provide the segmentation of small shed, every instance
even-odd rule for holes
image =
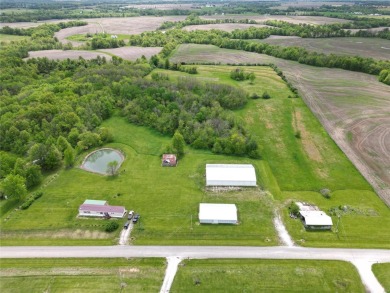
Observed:
[[[333,224],[332,220],[330,216],[326,215],[326,213],[322,211],[317,210],[315,211],[300,211],[300,216],[306,229],[311,229],[328,230],[332,228]]]
[[[206,164],[206,186],[257,186],[256,173],[253,165],[249,164]]]
[[[199,222],[202,224],[237,224],[237,208],[235,204],[222,204],[200,203],[199,208]]]
[[[176,155],[172,154],[163,154],[162,161],[162,166],[167,167],[175,167],[177,164],[177,159]]]
[[[100,205],[90,204],[82,204],[79,208],[79,216],[98,217],[108,217],[119,218],[123,218],[126,212],[125,207],[121,206]]]

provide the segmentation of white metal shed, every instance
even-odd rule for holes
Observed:
[[[199,222],[202,224],[237,224],[237,208],[235,204],[220,204],[200,203],[199,208]]]
[[[332,222],[332,218],[322,211],[300,211],[301,218],[306,228],[313,229],[320,229],[324,230],[327,229],[331,229],[333,224]]]
[[[206,186],[256,186],[256,173],[253,165],[249,164],[206,164]]]

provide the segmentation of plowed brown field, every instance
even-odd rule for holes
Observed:
[[[318,16],[297,16],[275,15],[214,15],[210,16],[201,16],[201,18],[206,19],[245,19],[254,20],[258,22],[258,23],[262,23],[269,20],[279,20],[288,22],[296,24],[303,23],[315,25],[329,24],[338,23],[344,23],[349,22],[349,20],[333,18]]]
[[[97,56],[105,57],[107,60],[111,60],[111,56],[107,54],[100,52],[89,51],[73,50],[65,50],[67,51],[59,50],[45,50],[41,51],[30,51],[29,53],[29,57],[25,59],[38,58],[40,58],[45,57],[49,59],[56,60],[73,59],[77,59],[81,57],[88,60],[91,59],[97,58]]]
[[[189,31],[198,30],[208,30],[215,29],[230,32],[236,29],[247,29],[251,27],[261,28],[262,27],[269,27],[271,26],[264,25],[252,24],[232,23],[220,23],[222,24],[217,24],[197,25],[192,25],[184,27],[183,30]]]

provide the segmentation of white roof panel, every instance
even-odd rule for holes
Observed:
[[[251,183],[251,185],[256,185],[256,173],[253,165],[249,164],[206,164],[206,179],[208,184],[212,181],[213,185],[218,185],[218,181],[222,183],[231,181],[233,183],[238,183],[242,182],[246,186],[245,182]]]
[[[204,203],[200,203],[199,208],[199,219],[212,220],[218,220],[237,221],[237,208],[235,204],[216,204]]]
[[[300,213],[305,219],[305,221],[306,225],[313,226],[326,226],[333,225],[331,217],[327,215],[322,211],[300,211]]]

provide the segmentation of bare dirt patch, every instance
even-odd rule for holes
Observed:
[[[107,49],[103,49],[99,50],[99,51],[112,54],[127,60],[135,61],[135,60],[144,56],[147,58],[149,58],[154,55],[157,55],[162,49],[162,47],[120,47],[122,48]]]
[[[94,59],[98,57],[98,56],[103,57],[110,61],[112,57],[109,55],[101,52],[72,50],[62,51],[64,50],[44,50],[42,51],[30,51],[29,53],[29,57],[24,59],[38,58],[42,58],[45,57],[49,59],[56,60],[73,59],[77,59],[81,57],[87,60]]]
[[[220,24],[216,24],[198,25],[192,25],[184,27],[183,30],[189,31],[200,30],[209,30],[213,29],[225,31],[230,32],[236,29],[247,29],[251,27],[261,28],[264,27],[269,27],[271,26],[263,25],[252,24],[232,23],[224,23]]]

